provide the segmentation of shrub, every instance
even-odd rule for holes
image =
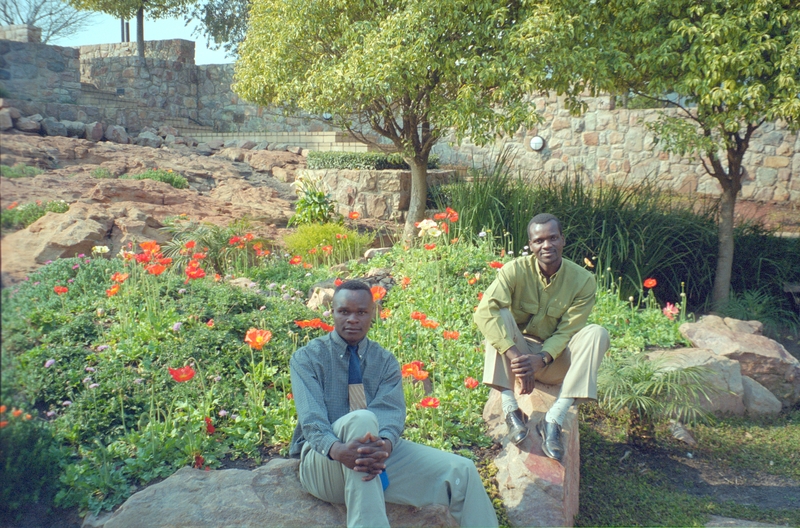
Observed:
[[[149,179],[166,183],[177,189],[184,189],[188,187],[188,182],[184,177],[179,174],[174,172],[170,169],[165,170],[161,169],[151,169],[140,174],[123,176],[123,178],[129,178],[137,180]]]
[[[33,177],[42,173],[43,171],[37,167],[33,167],[18,163],[12,167],[5,165],[0,165],[0,176],[8,178],[14,178]]]
[[[12,230],[23,229],[31,224],[43,216],[48,212],[63,213],[69,210],[69,204],[62,200],[57,200],[44,203],[40,201],[21,205],[5,209],[0,212],[0,224],[4,230]]]
[[[316,263],[324,262],[328,264],[340,263],[352,259],[359,258],[374,239],[374,234],[361,234],[340,224],[328,223],[322,225],[310,224],[300,225],[295,232],[285,236],[284,241],[288,252],[301,257],[305,261]]]
[[[298,195],[298,199],[296,206],[295,213],[289,221],[289,225],[295,225],[316,223],[323,224],[332,221],[334,214],[334,206],[329,194],[325,192],[324,183],[321,176],[313,176],[309,174],[302,174],[292,185],[294,186]]]
[[[92,171],[92,177],[99,179],[108,179],[113,178],[113,176],[109,169],[102,167],[98,167]]]
[[[758,290],[748,290],[740,293],[732,292],[728,303],[721,313],[725,316],[741,320],[758,320],[764,324],[764,333],[773,337],[779,337],[780,329],[785,328],[793,333],[797,333],[800,323],[797,315],[781,306],[781,300],[763,289]]]
[[[307,160],[307,168],[312,169],[350,169],[373,170],[409,170],[409,167],[400,154],[372,153],[330,152],[310,151]],[[438,156],[430,155],[428,162],[428,169],[436,169],[439,165]]]

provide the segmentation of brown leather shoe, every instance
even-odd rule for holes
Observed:
[[[508,429],[508,436],[511,442],[518,446],[527,436],[528,432],[528,428],[525,423],[524,416],[521,410],[518,409],[514,411],[506,414],[506,422]]]
[[[563,450],[561,438],[561,426],[556,423],[547,422],[543,417],[536,425],[536,430],[542,439],[542,449],[547,457],[561,461],[563,454]]]

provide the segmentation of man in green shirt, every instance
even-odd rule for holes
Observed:
[[[483,382],[500,392],[511,441],[518,445],[527,437],[528,429],[514,394],[515,381],[521,385],[520,394],[533,393],[536,380],[549,385],[562,384],[559,396],[536,428],[543,441],[543,450],[548,457],[560,460],[563,454],[561,427],[569,408],[576,399],[597,399],[597,371],[609,344],[608,332],[598,324],[587,325],[588,318],[595,301],[596,281],[592,273],[562,256],[565,243],[560,222],[554,215],[544,213],[535,216],[528,225],[530,256],[523,256],[506,264],[486,291],[475,313],[474,320],[486,339],[486,350]]]

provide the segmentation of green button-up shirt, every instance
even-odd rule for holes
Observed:
[[[485,292],[474,315],[474,321],[489,343],[502,354],[514,345],[512,337],[504,325],[499,312],[500,308],[508,308],[522,332],[543,340],[542,350],[555,358],[563,352],[572,336],[585,326],[595,301],[596,281],[592,273],[565,258],[560,268],[550,279],[549,284],[542,274],[535,257],[519,257],[508,263],[500,269],[496,278]]]

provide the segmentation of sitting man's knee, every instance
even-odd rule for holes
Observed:
[[[361,409],[359,410],[352,411],[342,417],[342,420],[360,425],[378,425],[378,418],[373,412],[366,409]]]

